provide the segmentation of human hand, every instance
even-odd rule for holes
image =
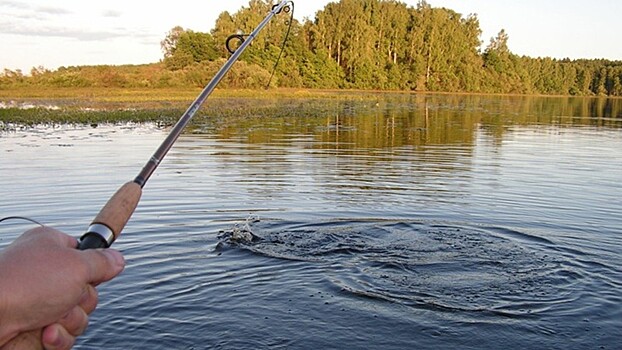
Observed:
[[[76,249],[78,243],[76,239],[52,228],[42,227],[26,232],[0,253],[0,349],[10,349],[31,348],[35,339],[38,348],[53,349],[71,349],[77,336],[84,332],[88,323],[88,315],[95,309],[97,302],[97,292],[94,287],[100,283],[112,279],[122,271],[125,263],[120,253],[112,249],[80,251]]]

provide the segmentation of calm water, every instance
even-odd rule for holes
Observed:
[[[327,348],[374,349],[486,349],[513,348],[566,349],[620,349],[622,334],[622,100],[457,96],[392,96],[373,101],[335,100],[284,101],[281,113],[243,118],[201,117],[179,141],[146,187],[140,206],[115,246],[127,257],[127,269],[119,278],[101,287],[101,303],[77,349],[308,349]],[[156,125],[101,125],[97,126],[43,126],[0,134],[0,216],[26,215],[78,236],[117,187],[133,178],[167,133]],[[0,225],[0,245],[5,245],[27,226],[15,223]],[[317,106],[318,113],[297,114],[296,102]]]

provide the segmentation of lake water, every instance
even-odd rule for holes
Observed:
[[[100,287],[100,304],[76,349],[408,349],[495,349],[504,348],[559,349],[620,349],[622,333],[622,100],[596,99],[420,95],[390,95],[373,100],[355,98],[278,101],[274,114],[237,118],[202,115],[180,139],[145,188],[142,201],[115,247],[125,254],[128,266],[120,277]],[[26,215],[78,237],[112,193],[123,183],[132,179],[168,132],[153,123],[91,126],[69,125],[26,128],[0,133],[0,216]],[[0,224],[0,245],[6,245],[29,225],[13,222]],[[298,113],[297,104],[316,105],[318,113]],[[265,102],[249,100],[246,106]]]

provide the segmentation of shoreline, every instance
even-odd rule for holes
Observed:
[[[177,102],[192,101],[201,92],[201,88],[56,88],[31,87],[27,88],[20,88],[0,89],[0,102],[31,100],[59,100],[70,99],[78,101],[101,102],[115,102],[124,103],[157,101],[164,102]],[[594,96],[572,95],[520,94],[496,93],[462,92],[403,91],[393,90],[328,89],[285,88],[261,89],[217,89],[213,93],[211,97],[216,98],[241,98],[250,99],[255,98],[259,99],[282,98],[350,98],[373,99],[379,95],[392,96],[406,95],[411,96],[422,96],[445,95],[468,96],[519,97],[558,98],[617,99],[622,99],[622,96]]]

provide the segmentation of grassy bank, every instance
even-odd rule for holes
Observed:
[[[53,100],[57,101],[70,100],[89,103],[98,102],[104,103],[109,102],[134,103],[159,102],[165,103],[178,102],[191,102],[200,93],[201,89],[181,89],[177,88],[163,89],[153,89],[149,88],[141,89],[99,88],[49,88],[32,87],[28,88],[0,89],[0,101],[40,101]],[[375,91],[318,90],[314,89],[267,89],[245,90],[217,89],[213,92],[212,97],[217,98],[326,98],[372,98],[380,93]]]

